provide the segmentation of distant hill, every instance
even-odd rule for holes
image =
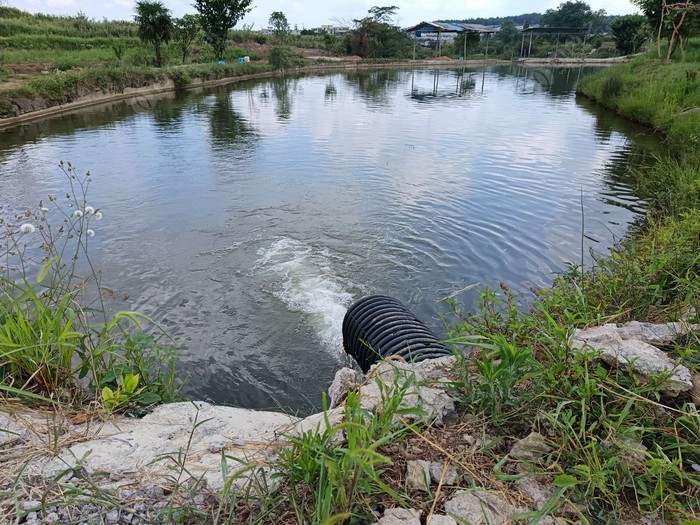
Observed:
[[[521,26],[526,22],[531,26],[540,24],[543,16],[541,13],[525,13],[527,14],[499,17],[495,17],[483,18],[483,17],[464,19],[441,20],[447,22],[458,22],[494,26],[500,26],[506,21],[513,21],[516,25]]]

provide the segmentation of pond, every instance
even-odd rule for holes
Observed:
[[[104,284],[116,292],[112,308],[142,310],[170,331],[179,345],[181,377],[190,376],[186,392],[190,397],[252,408],[283,408],[307,413],[319,407],[322,394],[345,359],[339,330],[346,307],[365,294],[384,293],[403,301],[440,334],[440,299],[475,284],[495,287],[502,283],[521,293],[548,284],[567,261],[591,263],[589,249],[604,253],[642,215],[645,205],[634,196],[627,164],[642,164],[657,144],[646,132],[574,98],[575,83],[591,69],[526,69],[514,66],[475,70],[453,69],[382,70],[272,79],[202,91],[113,103],[0,132],[0,215],[5,215],[65,188],[65,178],[56,163],[65,159],[93,176],[89,202],[105,212],[92,245],[92,256],[102,273]],[[472,289],[457,296],[469,309],[477,291]]]

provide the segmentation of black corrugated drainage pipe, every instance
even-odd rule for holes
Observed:
[[[381,295],[373,295],[362,298],[351,306],[345,314],[342,327],[343,345],[346,352],[356,360],[363,371],[367,372],[374,363],[390,356],[400,356],[407,361],[416,362],[452,355],[452,352],[439,342],[435,334],[416,317],[412,312],[396,299]]]

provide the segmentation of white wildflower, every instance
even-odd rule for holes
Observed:
[[[95,208],[91,206],[86,206],[85,209],[85,213],[91,215],[95,213]]]
[[[25,223],[20,226],[20,232],[25,234],[29,234],[34,233],[36,228],[33,224],[29,223]]]
[[[95,214],[95,219],[99,221],[100,220],[103,218],[103,215],[101,211],[96,211]]]
[[[80,218],[83,217],[83,212],[79,210],[75,210],[72,214],[72,216],[76,218]]]
[[[40,210],[41,212],[46,213],[49,211],[49,208],[45,207],[41,207]]]
[[[87,231],[87,235],[88,237],[92,237],[96,234],[95,233],[93,229],[88,229]]]

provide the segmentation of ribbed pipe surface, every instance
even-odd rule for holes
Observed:
[[[417,362],[451,355],[450,351],[438,341],[436,335],[417,318],[412,312],[396,299],[381,295],[373,295],[362,298],[351,306],[346,313],[342,328],[344,350],[355,359],[363,371],[367,372],[374,363],[383,358],[396,355],[403,357],[406,361]]]

